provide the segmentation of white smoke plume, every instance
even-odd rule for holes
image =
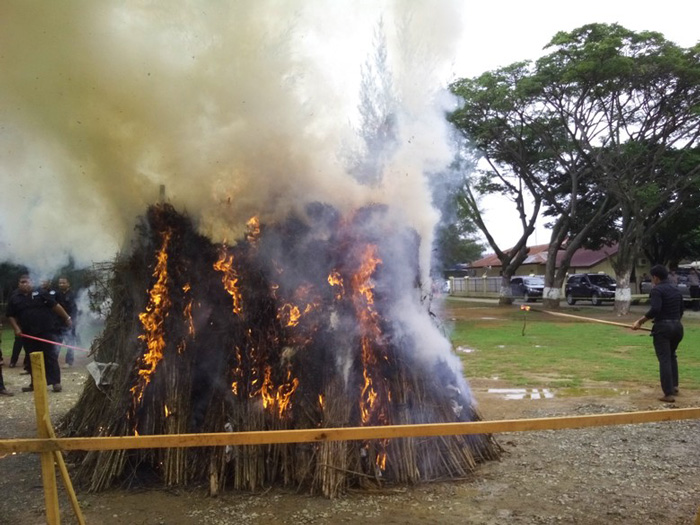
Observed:
[[[111,259],[129,237],[137,216],[158,199],[160,186],[165,186],[167,200],[196,219],[202,231],[214,240],[236,240],[250,217],[256,214],[263,223],[276,220],[314,200],[328,203],[343,211],[371,203],[386,204],[399,221],[416,229],[421,237],[421,269],[427,282],[433,228],[439,215],[431,206],[426,174],[435,172],[451,160],[443,111],[450,102],[443,92],[459,35],[461,2],[449,0],[432,2],[271,0],[225,2],[181,1],[5,0],[0,7],[0,175],[0,257],[46,273],[64,264],[71,255],[79,266]],[[358,101],[361,65],[372,52],[372,36],[381,20],[386,34],[388,60],[397,102],[396,147],[376,186],[359,185],[343,161],[343,149],[357,147]]]

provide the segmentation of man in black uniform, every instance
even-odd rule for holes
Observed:
[[[660,378],[661,385],[664,395],[660,400],[669,403],[675,402],[674,394],[678,394],[678,369],[676,351],[684,335],[681,319],[683,315],[683,295],[670,281],[668,271],[664,265],[656,265],[650,270],[653,287],[650,293],[650,307],[646,314],[635,322],[633,329],[638,330],[646,320],[652,319],[654,323],[651,333],[656,354],[659,362]]]
[[[76,302],[74,293],[70,287],[70,283],[67,277],[61,276],[58,281],[58,291],[56,295],[56,300],[63,308],[70,317],[74,319],[77,312]],[[75,320],[72,327],[63,327],[61,331],[61,342],[74,346],[78,343],[75,330]],[[74,349],[69,347],[66,350],[65,362],[68,367],[72,366],[74,362]]]
[[[22,275],[19,280],[19,293],[12,295],[7,306],[6,315],[17,337],[25,335],[51,340],[55,332],[55,316],[58,315],[69,328],[72,324],[70,317],[48,292],[40,290],[32,291],[32,283],[29,275]],[[62,391],[61,383],[60,370],[55,344],[39,341],[29,338],[24,338],[25,350],[29,352],[42,352],[44,356],[47,385],[52,385],[55,392]],[[21,390],[25,391],[33,391],[33,383]]]
[[[10,361],[9,367],[13,368],[16,366],[23,348],[23,341],[21,336],[15,336]],[[23,374],[28,373],[29,367],[29,355],[25,348],[25,354],[23,363],[23,367],[25,371]],[[20,289],[16,289],[12,292],[11,296],[20,293]]]

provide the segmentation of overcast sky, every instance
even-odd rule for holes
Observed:
[[[269,224],[313,201],[330,203],[348,213],[367,204],[388,204],[398,219],[421,234],[422,269],[429,266],[432,232],[440,216],[429,201],[424,174],[438,172],[453,158],[444,114],[455,102],[439,95],[450,82],[523,60],[538,58],[553,34],[593,22],[617,22],[633,30],[655,30],[686,48],[698,41],[699,1],[669,1],[648,7],[645,1],[592,0],[585,3],[509,0],[476,3],[459,0],[258,0],[254,2],[207,2],[188,0],[167,3],[138,0],[32,2],[25,0],[4,0],[0,22],[0,162],[0,258],[27,265],[46,275],[73,258],[79,266],[107,260],[128,243],[136,219],[166,186],[168,200],[197,219],[201,232],[216,240],[239,238],[252,214]],[[363,147],[357,129],[362,67],[372,59],[380,20],[386,40],[392,81],[389,96],[376,86],[378,96],[397,106],[399,145],[383,168],[380,187],[359,185],[349,171],[347,159]],[[487,217],[501,247],[511,246],[517,237],[512,204],[486,202]],[[548,243],[548,232],[540,228],[530,244]]]
[[[569,31],[589,23],[617,23],[634,31],[651,30],[660,32],[668,39],[684,47],[691,47],[700,40],[700,1],[674,1],[658,2],[617,0],[592,0],[584,3],[543,0],[527,2],[509,0],[497,2],[486,2],[470,5],[464,21],[463,43],[455,63],[455,78],[476,76],[484,72],[522,60],[533,60],[544,54],[543,48],[558,31]],[[490,199],[483,204],[487,210],[487,222],[501,248],[509,247],[517,241],[521,231],[511,202],[495,199]],[[530,244],[544,244],[549,242],[549,231],[540,226]]]

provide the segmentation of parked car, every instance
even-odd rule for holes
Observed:
[[[521,298],[526,302],[533,302],[538,299],[542,299],[544,286],[544,278],[541,276],[516,276],[511,278],[510,284],[511,288],[511,295],[517,298]]]
[[[616,286],[616,282],[610,275],[599,273],[585,273],[581,274],[574,274],[569,277],[565,286],[565,292],[566,300],[569,305],[574,305],[577,300],[590,300],[593,305],[598,306],[604,301],[614,301]]]
[[[691,301],[690,290],[688,284],[688,280],[689,268],[677,268],[676,273],[677,287],[682,294],[685,302]],[[640,288],[642,294],[649,294],[653,286],[652,281],[642,281]]]

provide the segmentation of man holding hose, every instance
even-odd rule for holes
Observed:
[[[27,274],[20,276],[18,293],[12,295],[7,306],[6,315],[15,333],[16,337],[29,336],[52,341],[55,333],[55,314],[59,316],[66,326],[70,327],[72,322],[70,317],[48,292],[41,290],[33,290],[31,278]],[[53,385],[53,390],[58,393],[62,390],[61,377],[56,345],[46,341],[42,341],[29,337],[24,337],[23,341],[27,352],[42,352],[44,356],[46,380],[48,385]],[[33,383],[27,387],[23,387],[22,392],[33,391]]]
[[[650,271],[653,287],[650,293],[650,308],[633,326],[633,330],[637,330],[648,320],[653,320],[654,324],[651,333],[657,358],[659,362],[660,380],[664,396],[659,400],[668,403],[673,403],[678,392],[679,378],[676,351],[684,335],[681,319],[683,315],[683,295],[670,281],[668,271],[664,265],[655,265]]]

